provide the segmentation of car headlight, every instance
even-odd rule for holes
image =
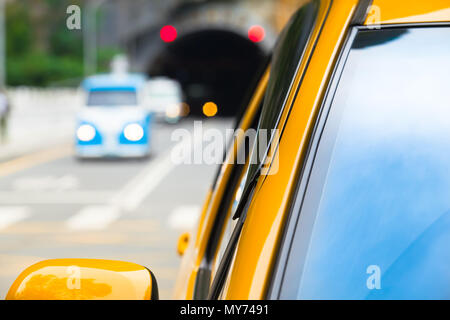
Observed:
[[[179,117],[181,112],[180,107],[178,104],[174,104],[167,107],[166,112],[166,116],[169,118],[175,118]]]
[[[78,128],[76,133],[77,137],[80,141],[87,142],[93,140],[96,134],[96,129],[91,125],[87,124],[83,124]]]
[[[138,141],[142,139],[144,135],[144,130],[142,126],[138,124],[134,123],[135,124],[130,124],[125,127],[124,131],[124,135],[127,140],[132,141]]]

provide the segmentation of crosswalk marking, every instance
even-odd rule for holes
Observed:
[[[17,206],[15,207],[0,207],[0,230],[5,229],[14,224],[29,217],[31,213],[29,208],[24,206]]]
[[[14,179],[12,183],[12,187],[15,192],[28,191],[57,191],[57,192],[74,190],[78,188],[80,184],[79,178],[77,176],[70,174],[63,175],[40,175],[20,177]]]
[[[105,204],[114,192],[107,190],[75,190],[73,191],[62,192],[38,191],[17,192],[9,191],[0,191],[0,203],[5,204],[19,204],[17,205],[28,204],[32,205],[35,204]]]
[[[176,150],[183,149],[190,145],[191,148],[194,148],[203,142],[203,135],[197,135],[192,141],[185,139],[175,145],[164,154],[158,157],[155,161],[151,161],[144,169],[121,190],[110,199],[109,203],[120,207],[121,209],[129,212],[138,209],[145,198],[154,190],[155,190],[164,179],[177,165],[172,159],[172,153]],[[209,128],[206,125],[205,128]]]
[[[120,217],[120,212],[119,208],[115,206],[104,205],[102,206],[86,206],[76,214],[68,219],[66,222],[66,226],[71,230],[100,230],[104,229]]]
[[[151,162],[138,176],[130,182],[117,194],[111,198],[110,203],[118,206],[124,210],[129,211],[133,211],[137,209],[142,202],[159,184],[172,169],[173,169],[174,165],[170,160],[170,159],[167,155],[160,158],[155,162]]]
[[[172,229],[185,230],[189,230],[195,227],[195,223],[196,223],[200,213],[200,206],[179,206],[173,210],[168,219],[168,224]]]

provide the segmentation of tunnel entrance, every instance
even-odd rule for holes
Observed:
[[[166,76],[178,80],[182,85],[186,101],[190,107],[191,115],[202,115],[202,105],[210,100],[218,105],[218,116],[234,116],[238,111],[256,74],[264,63],[266,55],[260,47],[246,38],[233,32],[221,30],[205,30],[185,35],[174,41],[165,45],[162,51],[150,66],[148,72],[149,76]]]

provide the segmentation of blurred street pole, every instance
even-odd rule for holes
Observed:
[[[1,88],[5,87],[6,83],[6,47],[5,45],[6,41],[5,14],[5,0],[0,0],[0,88]]]
[[[86,0],[85,3],[86,3],[83,12],[83,29],[84,63],[84,71],[85,77],[96,73],[97,71],[97,12],[100,7],[106,0]]]

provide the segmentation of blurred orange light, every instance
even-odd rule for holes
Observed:
[[[181,104],[181,115],[182,117],[186,117],[190,112],[190,107],[187,103],[183,102]]]
[[[255,42],[259,42],[263,40],[265,37],[265,32],[264,28],[258,25],[253,25],[255,26],[251,26],[248,31],[248,37],[251,41]]]
[[[161,39],[165,42],[170,42],[174,41],[177,37],[177,32],[176,28],[170,25],[165,25],[167,26],[162,27],[160,31],[160,35]]]
[[[218,109],[217,105],[213,102],[208,102],[203,105],[203,113],[208,117],[212,117],[216,115],[218,110]]]

